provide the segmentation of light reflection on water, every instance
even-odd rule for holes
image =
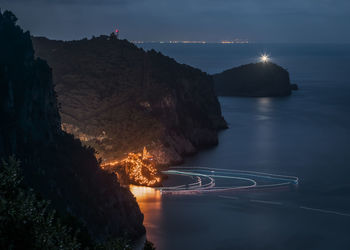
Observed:
[[[261,113],[267,113],[269,112],[271,108],[271,104],[272,100],[270,97],[261,97],[263,98],[258,98],[256,99],[258,103],[257,108]]]
[[[141,210],[144,215],[144,225],[147,229],[147,239],[151,241],[157,237],[153,234],[158,231],[159,225],[161,225],[162,211],[162,199],[161,194],[159,190],[153,188],[140,186],[130,185],[129,188],[132,193],[135,197]]]

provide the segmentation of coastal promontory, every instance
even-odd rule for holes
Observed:
[[[152,158],[160,164],[180,163],[185,155],[195,153],[198,149],[218,144],[217,131],[226,127],[226,123],[221,114],[221,108],[214,91],[213,77],[198,69],[177,62],[173,59],[153,50],[146,51],[125,40],[118,39],[114,34],[110,36],[103,36],[75,41],[55,41],[44,38],[33,38],[36,54],[46,60],[53,69],[53,78],[61,107],[60,111],[63,128],[82,140],[84,144],[94,147],[104,162],[110,162],[125,159],[130,152],[142,152],[145,147]]]

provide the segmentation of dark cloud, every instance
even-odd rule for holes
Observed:
[[[64,39],[74,39],[104,33],[110,33],[117,26],[122,30],[121,35],[132,40],[218,40],[238,38],[246,38],[253,41],[272,42],[350,42],[350,35],[348,31],[350,27],[350,0],[291,0],[287,1],[275,0],[140,0],[24,0],[0,0],[0,6],[13,10],[19,18],[22,25],[37,35],[45,35],[53,38]]]

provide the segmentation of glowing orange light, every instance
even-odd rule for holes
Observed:
[[[120,161],[115,161],[107,163],[101,164],[101,168],[106,169],[116,169],[115,171],[119,178],[126,177],[130,183],[133,183],[138,185],[149,186],[155,186],[160,184],[161,180],[159,173],[156,167],[156,163],[153,160],[153,158],[147,150],[145,146],[142,153],[129,153],[127,157]]]

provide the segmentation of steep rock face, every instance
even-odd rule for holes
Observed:
[[[194,153],[198,148],[218,144],[217,131],[227,126],[222,116],[219,103],[214,93],[212,77],[192,67],[179,64],[172,59],[154,51],[146,52],[125,40],[119,40],[112,36],[102,36],[89,40],[73,41],[69,42],[53,41],[43,38],[33,38],[37,55],[46,59],[53,68],[54,81],[62,109],[60,110],[64,129],[70,131],[83,140],[85,144],[95,147],[105,162],[125,157],[125,153],[132,152],[141,152],[145,145],[160,164],[180,163],[184,155]]]
[[[273,63],[257,63],[253,64],[250,64],[230,69],[218,74],[213,75],[217,95],[222,96],[236,96],[259,97],[282,96],[287,96],[291,94],[291,90],[295,89],[295,85],[291,85],[288,71]]]
[[[57,107],[55,94],[52,81],[51,70],[45,61],[34,58],[34,52],[29,32],[24,33],[20,27],[16,25],[16,17],[10,12],[0,13],[0,115],[1,119],[0,144],[0,158],[5,158],[13,154],[21,159],[26,183],[42,194],[44,198],[51,200],[54,207],[64,214],[68,213],[76,216],[85,224],[93,237],[99,239],[122,236],[137,237],[143,234],[145,230],[142,224],[143,218],[135,199],[129,191],[121,187],[117,181],[115,175],[111,175],[100,169],[92,148],[83,147],[80,141],[75,139],[61,130],[60,118]]]
[[[16,17],[9,12],[5,12],[4,16],[0,16],[1,33],[0,46],[0,77],[1,117],[0,154],[13,154],[22,149],[17,145],[29,145],[33,143],[38,143],[42,146],[53,141],[53,137],[58,131],[60,120],[56,104],[51,77],[51,72],[47,64],[43,61],[39,59],[34,60],[34,53],[29,33],[24,33],[18,28],[15,29],[11,24],[16,21]]]

